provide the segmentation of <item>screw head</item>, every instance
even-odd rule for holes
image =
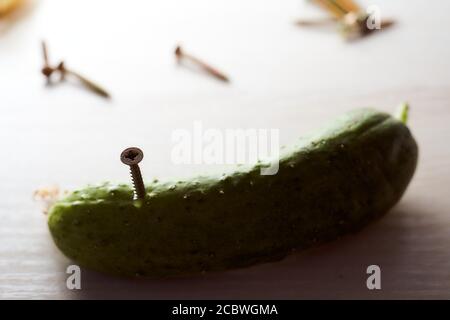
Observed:
[[[122,152],[120,157],[122,162],[123,163],[127,165],[136,165],[141,162],[143,158],[143,154],[142,150],[136,147],[131,147],[126,149]]]

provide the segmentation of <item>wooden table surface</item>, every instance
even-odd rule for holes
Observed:
[[[419,298],[450,298],[450,149],[450,42],[447,19],[450,3],[446,1],[388,0],[370,2],[380,5],[382,16],[396,18],[397,25],[360,41],[346,43],[332,30],[301,29],[292,23],[299,17],[321,17],[322,11],[301,0],[272,1],[176,1],[38,0],[27,11],[15,18],[0,23],[0,299],[173,298]],[[279,128],[281,142],[288,144],[306,132],[346,110],[363,106],[373,106],[392,113],[401,101],[409,101],[411,106],[409,125],[420,146],[420,159],[416,174],[403,199],[387,216],[360,232],[317,248],[294,254],[282,261],[243,269],[172,280],[133,280],[110,277],[82,269],[82,290],[71,291],[66,288],[66,267],[71,264],[56,248],[51,240],[41,208],[31,197],[36,188],[55,185],[68,189],[106,180],[129,181],[128,172],[117,157],[125,146],[138,145],[146,152],[142,168],[145,179],[179,177],[220,170],[217,166],[175,165],[170,161],[171,133],[178,128],[190,129],[196,119],[209,128]],[[41,64],[40,39],[48,40],[52,62],[64,57],[68,65],[100,82],[111,91],[113,99],[107,102],[75,85],[67,84],[47,88],[40,72]],[[177,43],[227,72],[233,81],[227,85],[175,65],[173,51]],[[370,292],[366,287],[366,267],[372,264],[381,266],[382,290]]]

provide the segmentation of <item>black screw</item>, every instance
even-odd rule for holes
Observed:
[[[134,187],[135,199],[144,199],[146,194],[145,187],[140,169],[138,165],[143,159],[143,151],[135,147],[131,147],[124,150],[121,154],[121,161],[126,165],[130,166],[130,171]]]

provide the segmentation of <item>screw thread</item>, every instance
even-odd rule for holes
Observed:
[[[135,198],[140,199],[144,199],[146,194],[144,182],[143,184],[142,174],[138,165],[132,165],[130,166],[130,170],[133,186],[134,186],[134,190]]]

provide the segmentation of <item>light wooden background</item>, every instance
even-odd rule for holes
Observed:
[[[396,18],[398,23],[395,27],[355,43],[345,43],[334,31],[297,28],[292,22],[298,17],[321,17],[321,11],[301,0],[273,1],[179,1],[37,0],[36,5],[12,22],[0,22],[0,298],[66,299],[117,298],[450,298],[450,152],[450,52],[448,22],[449,2],[408,0],[370,2],[379,5],[383,16]],[[54,185],[69,189],[105,180],[129,181],[128,172],[118,159],[123,147],[138,145],[146,152],[142,168],[145,178],[190,176],[202,171],[218,171],[217,167],[177,166],[170,163],[171,133],[176,128],[192,128],[193,120],[200,120],[209,128],[279,128],[282,143],[288,143],[341,112],[361,106],[373,106],[389,112],[406,99],[411,105],[410,126],[420,146],[420,161],[415,177],[401,202],[383,219],[359,233],[321,247],[293,255],[282,261],[223,273],[213,273],[189,278],[153,281],[120,279],[82,270],[82,290],[74,292],[65,288],[65,269],[71,263],[54,246],[46,226],[46,218],[32,199],[32,192],[39,187]],[[40,41],[43,37],[49,41],[51,59],[65,58],[69,65],[105,85],[114,95],[109,103],[71,84],[46,89],[39,71],[41,66]],[[230,75],[232,82],[227,85],[176,66],[172,52],[177,43],[221,68]],[[366,289],[366,266],[378,264],[382,271],[382,290],[375,292]]]

